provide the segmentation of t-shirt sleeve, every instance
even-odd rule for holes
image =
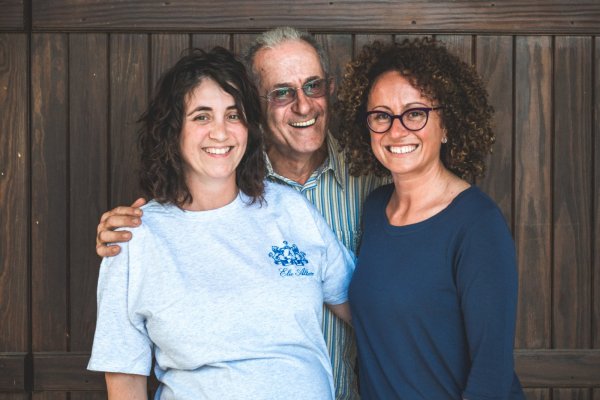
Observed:
[[[119,255],[103,259],[100,270],[97,293],[97,317],[96,326],[91,357],[88,366],[89,370],[135,374],[148,376],[151,370],[152,356],[152,344],[146,331],[143,317],[135,313],[130,312],[130,254],[129,243],[121,244],[122,250]],[[140,233],[136,232],[134,240],[139,239]]]
[[[486,210],[482,217],[466,231],[458,253],[457,274],[457,283],[470,353],[471,367],[463,397],[470,400],[483,399],[501,399],[508,398],[514,376],[513,355],[517,294],[517,273],[514,243],[509,230],[499,209]]]
[[[325,260],[322,269],[323,294],[325,303],[335,305],[343,303],[348,300],[348,288],[355,265],[355,257],[337,238],[320,213],[311,206],[311,211],[317,227],[324,241],[326,247]]]

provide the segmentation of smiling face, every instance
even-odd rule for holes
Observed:
[[[264,100],[263,107],[265,106],[267,126],[266,132],[269,146],[269,156],[274,152],[293,159],[300,159],[308,157],[324,146],[328,119],[327,109],[328,103],[327,95],[322,97],[316,98],[307,97],[302,90],[298,88],[296,100],[284,106],[279,106]],[[264,48],[258,51],[254,59],[254,69],[260,77],[259,94],[265,96],[274,89],[281,87],[288,87],[299,88],[308,82],[318,78],[325,78],[317,53],[313,47],[302,41],[286,41],[272,48]],[[330,86],[328,94],[334,89]]]
[[[198,185],[215,184],[236,185],[236,169],[245,152],[248,138],[248,131],[236,106],[234,98],[226,92],[214,81],[205,77],[185,99],[185,112],[180,141],[180,150],[184,165],[185,180],[190,190]]]
[[[438,111],[431,111],[426,126],[418,131],[407,130],[398,119],[394,119],[392,126],[386,133],[378,133],[370,132],[372,150],[376,158],[395,176],[419,176],[443,167],[440,157],[441,141],[444,136],[444,132]],[[398,71],[389,71],[382,74],[377,78],[370,91],[367,106],[367,111],[380,110],[394,115],[398,115],[411,108],[420,107],[431,107],[438,106],[438,104],[423,96],[419,90],[414,87]]]

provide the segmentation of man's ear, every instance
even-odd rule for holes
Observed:
[[[335,80],[334,78],[330,78],[329,83],[329,95],[332,96],[335,90]]]

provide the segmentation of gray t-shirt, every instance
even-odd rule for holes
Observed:
[[[347,290],[354,264],[351,255],[337,240],[321,216],[305,198],[293,190],[278,184],[267,183],[264,205],[248,205],[248,198],[242,193],[231,203],[219,209],[202,212],[192,212],[150,201],[144,208],[143,225],[133,230],[133,238],[117,257],[103,259],[98,286],[98,317],[91,359],[88,366],[91,370],[149,375],[153,352],[156,359],[155,373],[161,382],[156,399],[288,399],[324,400],[333,398],[331,367],[321,328],[323,302],[336,305],[347,301]]]

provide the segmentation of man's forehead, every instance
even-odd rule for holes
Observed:
[[[255,63],[254,68],[259,75],[260,80],[262,84],[270,87],[290,84],[291,85],[303,84],[307,81],[316,77],[323,77],[324,74],[317,51],[310,45],[303,41],[289,41],[270,48],[264,48],[259,51],[254,59]]]

